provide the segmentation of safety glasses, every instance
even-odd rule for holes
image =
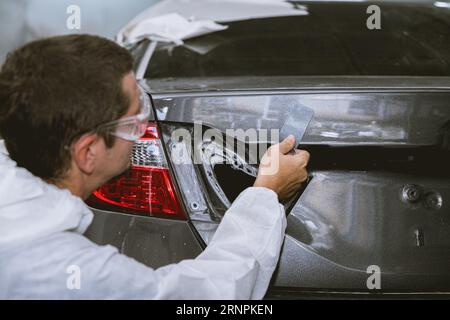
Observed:
[[[124,118],[106,123],[99,126],[99,129],[105,130],[106,132],[122,139],[130,141],[135,141],[142,137],[145,133],[148,125],[148,119],[150,114],[151,104],[149,97],[141,87],[139,87],[140,93],[139,101],[140,103],[140,111],[137,115]]]

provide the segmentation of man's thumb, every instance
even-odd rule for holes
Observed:
[[[295,147],[295,137],[292,135],[290,135],[284,139],[279,145],[279,149],[282,154],[286,154]]]

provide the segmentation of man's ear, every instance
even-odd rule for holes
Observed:
[[[101,151],[100,148],[104,147],[103,141],[98,135],[93,133],[89,133],[82,136],[76,141],[73,144],[71,149],[72,159],[81,172],[88,175],[92,174],[95,168],[95,163],[98,156]]]

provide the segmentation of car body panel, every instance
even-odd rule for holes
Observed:
[[[315,115],[308,127],[302,142],[306,144],[343,145],[424,145],[436,145],[439,139],[439,130],[450,120],[449,93],[403,92],[399,89],[397,93],[378,91],[342,93],[338,90],[309,93],[299,89],[297,90],[266,93],[265,91],[219,93],[207,95],[201,93],[180,95],[170,98],[166,96],[152,95],[158,120],[163,121],[190,123],[197,122],[220,130],[225,134],[227,129],[267,129],[281,129],[294,107],[304,106],[313,110]],[[269,131],[267,138],[271,141]]]
[[[450,160],[448,151],[440,149],[441,129],[450,119],[449,93],[438,92],[388,93],[360,92],[343,94],[331,91],[312,94],[320,103],[315,107],[316,122],[321,122],[321,108],[327,109],[327,97],[363,100],[364,95],[380,97],[375,105],[381,106],[382,112],[374,114],[371,108],[363,109],[354,117],[336,104],[331,116],[333,122],[346,121],[357,127],[361,116],[382,126],[384,120],[392,126],[399,125],[405,134],[404,141],[382,140],[370,141],[371,137],[361,135],[360,144],[347,140],[344,147],[339,140],[316,144],[311,136],[306,136],[301,147],[307,149],[313,157],[309,171],[312,179],[289,211],[287,234],[278,269],[273,278],[273,286],[279,288],[353,290],[366,290],[367,268],[372,265],[378,266],[382,272],[383,286],[386,290],[427,291],[445,291],[450,289],[450,209],[447,202],[450,197],[450,171],[447,164]],[[277,93],[270,97],[274,109],[270,114],[281,119],[264,127],[263,115],[269,113],[261,110],[267,97],[263,91],[250,94],[239,92],[217,93],[206,97],[200,93],[160,98],[155,94],[153,98],[157,116],[163,116],[162,128],[165,144],[170,150],[174,144],[169,134],[180,126],[187,127],[200,120],[224,133],[227,128],[273,128],[280,128],[288,112],[283,113],[286,102],[300,100],[302,105],[311,106],[302,94]],[[181,171],[177,169],[180,165],[173,164],[176,179],[181,185],[195,178],[196,196],[203,195],[201,200],[185,197],[186,204],[193,200],[202,204],[195,213],[188,209],[191,218],[206,242],[214,235],[214,219],[207,223],[204,208],[218,207],[216,211],[224,212],[232,199],[217,204],[213,197],[224,197],[225,192],[218,191],[216,196],[212,190],[223,187],[218,179],[202,179],[197,176],[215,176],[214,170],[202,175],[194,173],[200,168],[184,164]],[[419,202],[404,200],[402,191],[408,185],[418,186],[423,194]],[[439,209],[428,206],[427,197],[436,195],[444,199]],[[379,137],[393,138],[392,130]],[[230,185],[240,183],[230,175]],[[321,157],[331,159],[318,165]],[[169,154],[169,160],[173,161],[174,154]],[[432,158],[433,167],[427,167]],[[193,174],[186,174],[191,169]]]
[[[142,263],[155,268],[178,262],[185,259],[193,259],[203,251],[202,243],[187,221],[179,221],[132,215],[94,209],[94,218],[92,223],[84,235],[94,242],[100,245],[113,245],[122,253],[137,260]]]
[[[185,95],[188,93],[201,93],[206,96],[219,92],[238,91],[263,91],[269,94],[273,92],[300,90],[316,92],[325,90],[358,91],[358,90],[365,91],[369,90],[382,91],[435,91],[450,90],[450,77],[433,77],[435,76],[421,77],[391,76],[281,76],[259,77],[241,76],[243,77],[221,77],[166,79],[145,79],[141,80],[141,84],[150,93],[156,97],[175,97],[179,95]]]

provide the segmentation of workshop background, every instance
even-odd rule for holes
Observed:
[[[101,35],[112,39],[117,32],[128,22],[143,10],[160,1],[158,0],[98,0],[94,1],[90,0],[0,0],[0,64],[3,63],[7,53],[25,43],[35,39],[53,35],[75,33],[88,33]],[[78,5],[81,10],[81,30],[69,30],[66,26],[66,21],[69,16],[66,12],[68,5]]]

